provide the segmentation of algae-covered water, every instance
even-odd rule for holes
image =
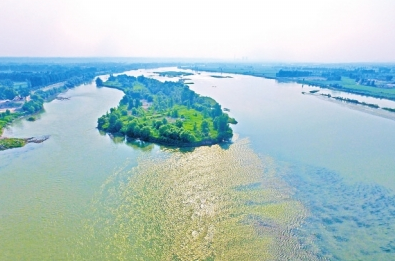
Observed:
[[[95,127],[97,118],[116,105],[122,97],[121,91],[105,88],[96,88],[93,84],[80,86],[62,95],[71,99],[45,104],[45,111],[35,123],[22,120],[14,123],[4,134],[8,136],[23,137],[50,135],[50,139],[41,144],[29,144],[23,148],[0,152],[0,260],[326,260],[392,260],[395,252],[393,236],[395,229],[395,154],[394,121],[300,93],[307,88],[296,84],[279,84],[272,80],[234,75],[230,78],[213,78],[207,73],[197,73],[188,77],[195,83],[190,87],[198,93],[214,97],[240,123],[233,127],[236,134],[232,143],[192,149],[176,149],[138,142],[127,143],[123,140],[99,133]],[[133,75],[154,75],[155,69],[127,72]]]

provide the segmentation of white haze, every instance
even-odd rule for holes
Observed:
[[[231,1],[213,0],[185,1],[166,0],[123,1],[117,0],[0,0],[0,21],[0,56],[53,57],[148,57],[202,58],[275,62],[395,62],[395,1],[391,0],[268,0],[235,0]]]

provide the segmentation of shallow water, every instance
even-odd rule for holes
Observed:
[[[113,139],[95,129],[97,118],[116,105],[123,95],[120,91],[88,85],[78,87],[62,95],[72,99],[45,104],[45,111],[36,122],[18,121],[4,133],[8,136],[23,137],[51,135],[50,139],[41,144],[29,144],[23,148],[0,152],[0,260],[32,260],[55,259],[80,260],[116,259],[123,260],[314,260],[319,259],[342,260],[390,260],[395,251],[394,235],[395,201],[395,161],[394,140],[395,121],[372,115],[301,93],[313,89],[296,84],[279,84],[272,80],[237,75],[224,79],[212,78],[206,72],[187,77],[195,83],[190,87],[198,93],[213,97],[240,122],[234,127],[236,140],[231,144],[184,150],[177,150],[139,142],[125,143],[123,139]],[[132,75],[153,75],[154,69],[127,72]]]

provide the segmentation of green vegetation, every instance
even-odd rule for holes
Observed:
[[[232,78],[234,77],[229,76],[215,75],[210,75],[210,77],[217,78]]]
[[[44,99],[39,95],[31,95],[31,99],[22,106],[22,110],[30,114],[38,112],[43,110]]]
[[[306,65],[298,64],[290,65],[264,65],[256,63],[209,63],[207,64],[196,64],[189,66],[182,66],[183,69],[191,69],[197,71],[229,73],[248,75],[275,79],[280,82],[296,82],[302,84],[314,86],[361,95],[392,100],[395,100],[395,81],[393,80],[395,75],[395,66],[391,65],[367,64],[342,64]]]
[[[190,69],[198,72],[199,71],[213,72],[226,73],[238,74],[256,76],[256,77],[275,78],[277,72],[283,67],[277,66],[263,65],[254,63],[250,64],[246,63],[202,63],[204,64],[199,64],[180,66],[180,68],[185,69]],[[215,78],[219,78],[216,75]]]
[[[341,77],[341,80],[337,81],[319,80],[311,80],[307,79],[301,80],[297,80],[298,83],[326,88],[355,94],[373,97],[378,98],[382,98],[391,100],[395,100],[395,88],[382,88],[375,86],[371,86],[363,85],[348,77]]]
[[[0,151],[2,150],[20,147],[22,147],[26,144],[26,140],[25,139],[11,138],[2,138],[0,137]],[[8,110],[5,111],[7,112],[0,113],[0,136],[1,136],[4,127],[15,119],[21,116],[21,114],[19,113],[12,113]]]
[[[103,82],[101,78],[97,77],[95,83],[96,81],[96,86],[100,87],[103,86]]]
[[[155,73],[159,75],[159,76],[166,77],[178,77],[194,75],[193,73],[184,72],[176,71],[166,71],[164,72],[153,72]]]
[[[0,138],[0,151],[8,149],[17,148],[22,147],[27,143],[25,139],[15,138]]]
[[[385,107],[381,109],[389,111],[391,112],[395,112],[395,109],[393,108],[389,108]]]
[[[373,108],[381,108],[376,104],[372,104],[358,101],[358,100],[346,98],[340,97],[333,97],[333,99],[350,103],[359,104],[365,106],[367,106]]]
[[[14,120],[22,115],[21,113],[11,113],[10,110],[6,110],[5,112],[1,113],[0,114],[0,135],[2,134],[3,130],[3,129],[6,125],[10,123]]]
[[[187,86],[181,82],[163,82],[142,76],[136,77],[120,75],[116,77],[110,76],[107,82],[102,83],[105,86],[115,88],[122,90],[125,94],[117,108],[111,108],[109,112],[98,119],[98,129],[111,133],[117,133],[132,138],[162,144],[181,146],[193,146],[210,145],[229,140],[233,135],[232,129],[229,127],[229,123],[236,123],[236,121],[223,112],[220,105],[216,101],[211,98],[198,95]]]

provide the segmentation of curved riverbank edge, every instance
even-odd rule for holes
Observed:
[[[197,142],[190,143],[174,142],[169,141],[167,142],[161,140],[154,137],[149,137],[148,139],[132,138],[122,134],[123,133],[119,133],[103,132],[107,134],[112,138],[118,137],[123,138],[128,142],[135,142],[133,141],[150,143],[162,146],[177,148],[195,148],[205,146],[221,145],[232,144],[234,139],[233,138],[227,141],[221,141],[213,139],[209,139]],[[100,131],[104,131],[99,129],[98,129]]]

